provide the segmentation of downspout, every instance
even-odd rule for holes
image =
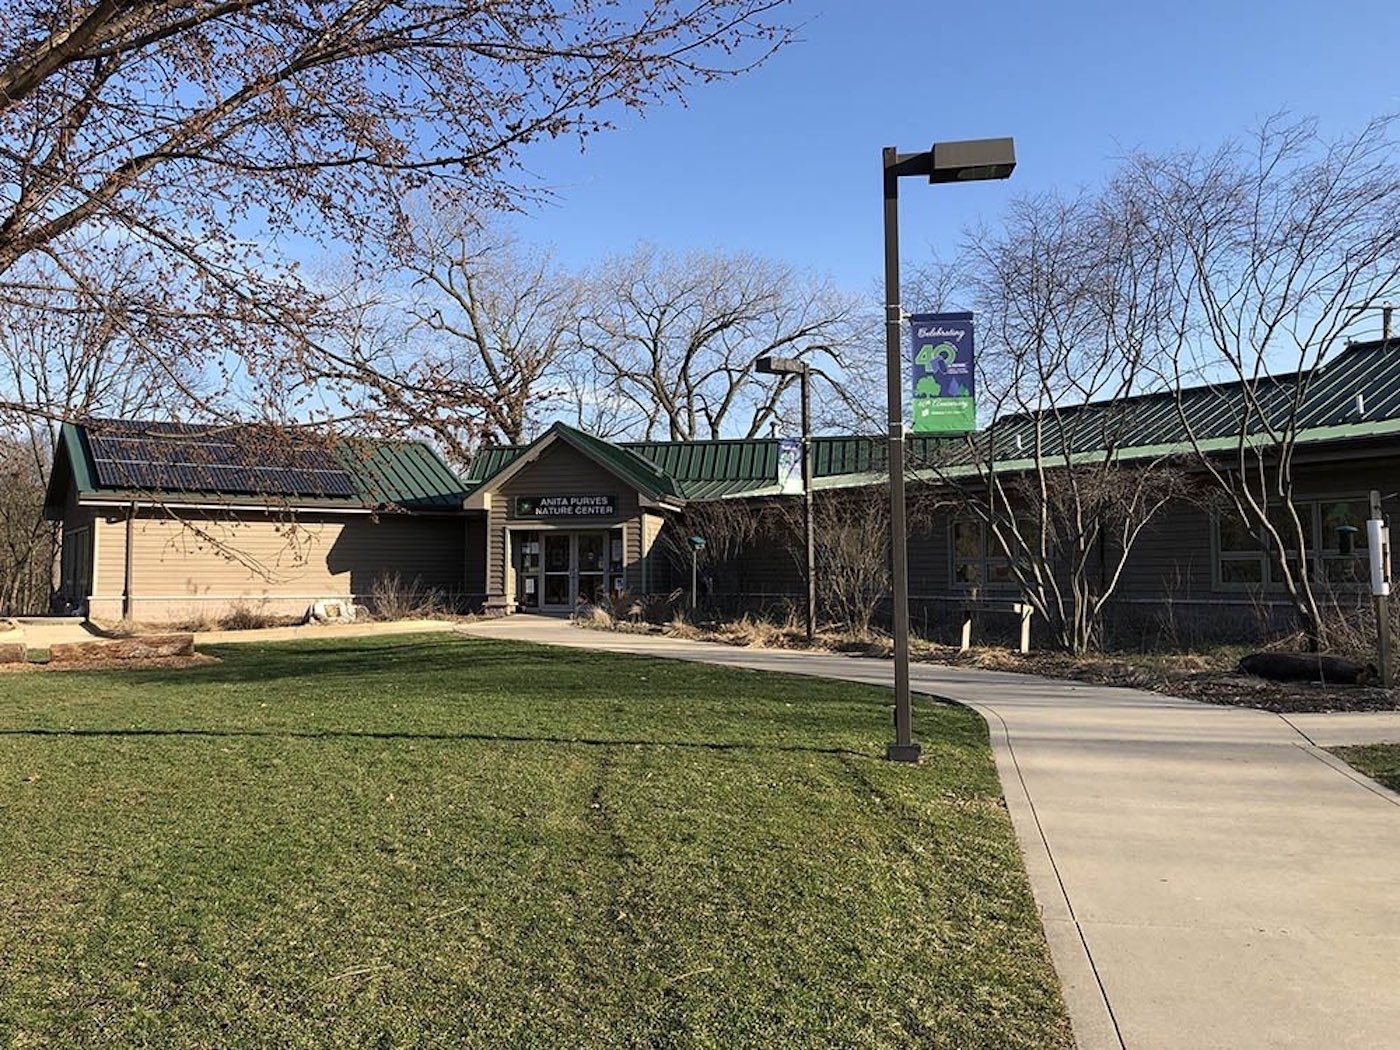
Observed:
[[[133,604],[134,600],[133,587],[134,563],[133,549],[134,523],[136,512],[136,502],[129,503],[125,527],[124,576],[123,605],[123,619],[129,620],[133,618]]]

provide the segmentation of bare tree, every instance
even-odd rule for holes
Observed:
[[[0,8],[0,281],[26,281],[49,265],[82,292],[93,245],[120,242],[141,254],[154,279],[141,287],[143,316],[186,314],[217,330],[213,346],[237,352],[230,372],[244,398],[275,410],[298,392],[284,377],[309,357],[324,359],[336,352],[315,338],[321,296],[303,280],[285,244],[303,236],[324,247],[351,250],[385,229],[406,193],[424,187],[471,209],[511,206],[537,190],[519,164],[522,149],[539,139],[599,132],[614,113],[675,97],[692,84],[742,72],[789,38],[774,16],[783,0],[658,0],[639,10],[619,0],[574,4],[468,2],[446,5],[430,0],[241,0],[235,3],[174,4],[158,0],[64,4],[18,0]]]
[[[159,408],[171,414],[188,409],[202,397],[204,378],[180,350],[201,331],[198,320],[151,315],[132,292],[151,277],[122,246],[96,246],[90,255],[85,288],[75,288],[56,268],[24,264],[28,280],[6,282],[0,294],[0,612],[46,612],[57,539],[53,525],[44,518],[44,488],[61,419],[103,415],[133,415]],[[169,357],[148,355],[144,352],[153,338],[170,351]],[[93,303],[94,294],[104,299],[100,307]]]
[[[197,317],[148,311],[140,289],[160,276],[146,269],[138,255],[119,246],[91,247],[82,287],[74,286],[57,267],[26,261],[24,279],[0,283],[0,430],[27,430],[51,443],[58,420],[107,413],[125,413],[160,406],[173,413],[208,399],[207,378],[197,365],[193,346],[206,334]],[[157,343],[164,353],[149,353]]]
[[[1274,117],[1265,122],[1245,141],[1227,143],[1215,151],[1135,157],[1122,177],[1122,191],[1140,206],[1173,284],[1174,305],[1164,337],[1164,373],[1177,390],[1178,419],[1199,465],[1228,497],[1240,519],[1278,556],[1272,561],[1302,625],[1315,645],[1326,644],[1327,632],[1308,540],[1310,528],[1295,499],[1295,446],[1317,370],[1359,326],[1366,310],[1400,291],[1400,167],[1392,118],[1374,120],[1358,133],[1326,141],[1313,122]],[[1184,390],[1203,379],[1228,381],[1214,388]]]
[[[779,402],[790,383],[752,374],[758,357],[775,354],[806,359],[832,399],[842,397],[845,360],[854,340],[857,306],[828,282],[785,265],[746,254],[694,252],[679,256],[644,246],[628,256],[607,261],[593,282],[592,303],[582,326],[582,343],[590,352],[601,382],[627,404],[631,415],[629,430],[641,437],[680,440],[727,436],[755,437],[779,417]]]
[[[0,615],[47,613],[56,551],[55,537],[42,512],[48,451],[24,439],[16,440],[0,437]]]
[[[513,235],[458,213],[428,212],[414,216],[408,233],[399,238],[396,262],[407,286],[350,284],[340,301],[340,341],[351,367],[332,362],[328,373],[376,430],[398,432],[408,429],[431,435],[454,459],[466,460],[480,445],[519,444],[535,436],[543,422],[574,409],[575,348],[574,335],[581,296],[580,279],[562,270],[547,252],[521,245]]]
[[[965,293],[980,313],[980,397],[991,422],[959,443],[929,443],[923,463],[946,485],[958,512],[987,536],[994,564],[1048,622],[1062,647],[1078,653],[1101,642],[1103,620],[1138,537],[1167,504],[1187,493],[1181,467],[1166,453],[1122,462],[1136,420],[1120,402],[1156,381],[1153,359],[1162,311],[1170,304],[1151,236],[1138,215],[1113,193],[1073,200],[1045,197],[1018,201],[1003,232],[980,231],[969,239],[962,265]],[[990,581],[969,578],[961,582],[981,589]]]

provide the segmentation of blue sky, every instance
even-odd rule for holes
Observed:
[[[1376,0],[1172,3],[934,3],[915,0],[796,0],[790,11],[803,25],[801,39],[753,75],[692,91],[688,108],[674,104],[624,119],[617,131],[594,139],[582,155],[573,141],[544,144],[528,155],[529,166],[559,197],[517,222],[525,239],[553,245],[562,262],[581,265],[645,239],[667,247],[748,250],[813,267],[857,292],[873,288],[880,269],[879,152],[883,145],[925,150],[933,140],[1015,135],[1020,165],[1009,183],[935,187],[905,179],[901,187],[903,258],[913,263],[933,245],[952,247],[966,223],[993,221],[1012,195],[1096,184],[1119,157],[1135,147],[1212,146],[1280,108],[1320,118],[1326,131],[1351,131],[1375,115],[1400,109],[1400,88],[1389,53],[1400,36],[1400,5]]]

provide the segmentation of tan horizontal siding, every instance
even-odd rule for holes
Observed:
[[[132,592],[137,599],[216,598],[310,598],[369,594],[377,578],[393,575],[431,587],[460,593],[464,583],[464,550],[461,519],[398,516],[281,520],[255,515],[178,519],[145,512],[133,523]],[[99,598],[119,598],[125,589],[126,523],[124,517],[105,520],[97,535],[99,572],[94,593]]]
[[[642,548],[639,499],[635,490],[593,460],[562,441],[550,445],[539,457],[491,493],[484,541],[486,560],[486,593],[500,601],[511,595],[507,577],[506,525],[521,529],[533,527],[562,529],[571,531],[610,530],[620,525],[624,526],[624,553],[629,587],[640,587],[638,564]],[[611,517],[540,519],[515,519],[513,515],[516,496],[613,495],[617,512]]]

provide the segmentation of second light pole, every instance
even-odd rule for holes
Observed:
[[[898,178],[909,176],[927,176],[930,183],[958,182],[1008,178],[1015,166],[1014,141],[1010,138],[935,143],[929,152],[900,154],[894,146],[883,149],[884,223],[888,436],[887,457],[890,476],[891,523],[891,549],[895,675],[895,741],[887,746],[886,759],[917,763],[921,748],[913,739],[909,671],[909,615],[904,472],[903,345],[903,311],[901,302],[898,236]]]
[[[816,603],[812,452],[810,398],[810,365],[801,359],[773,356],[765,356],[757,359],[755,369],[761,373],[780,376],[795,375],[799,377],[801,396],[801,441],[804,514],[806,605],[806,637],[809,645],[816,640]]]

